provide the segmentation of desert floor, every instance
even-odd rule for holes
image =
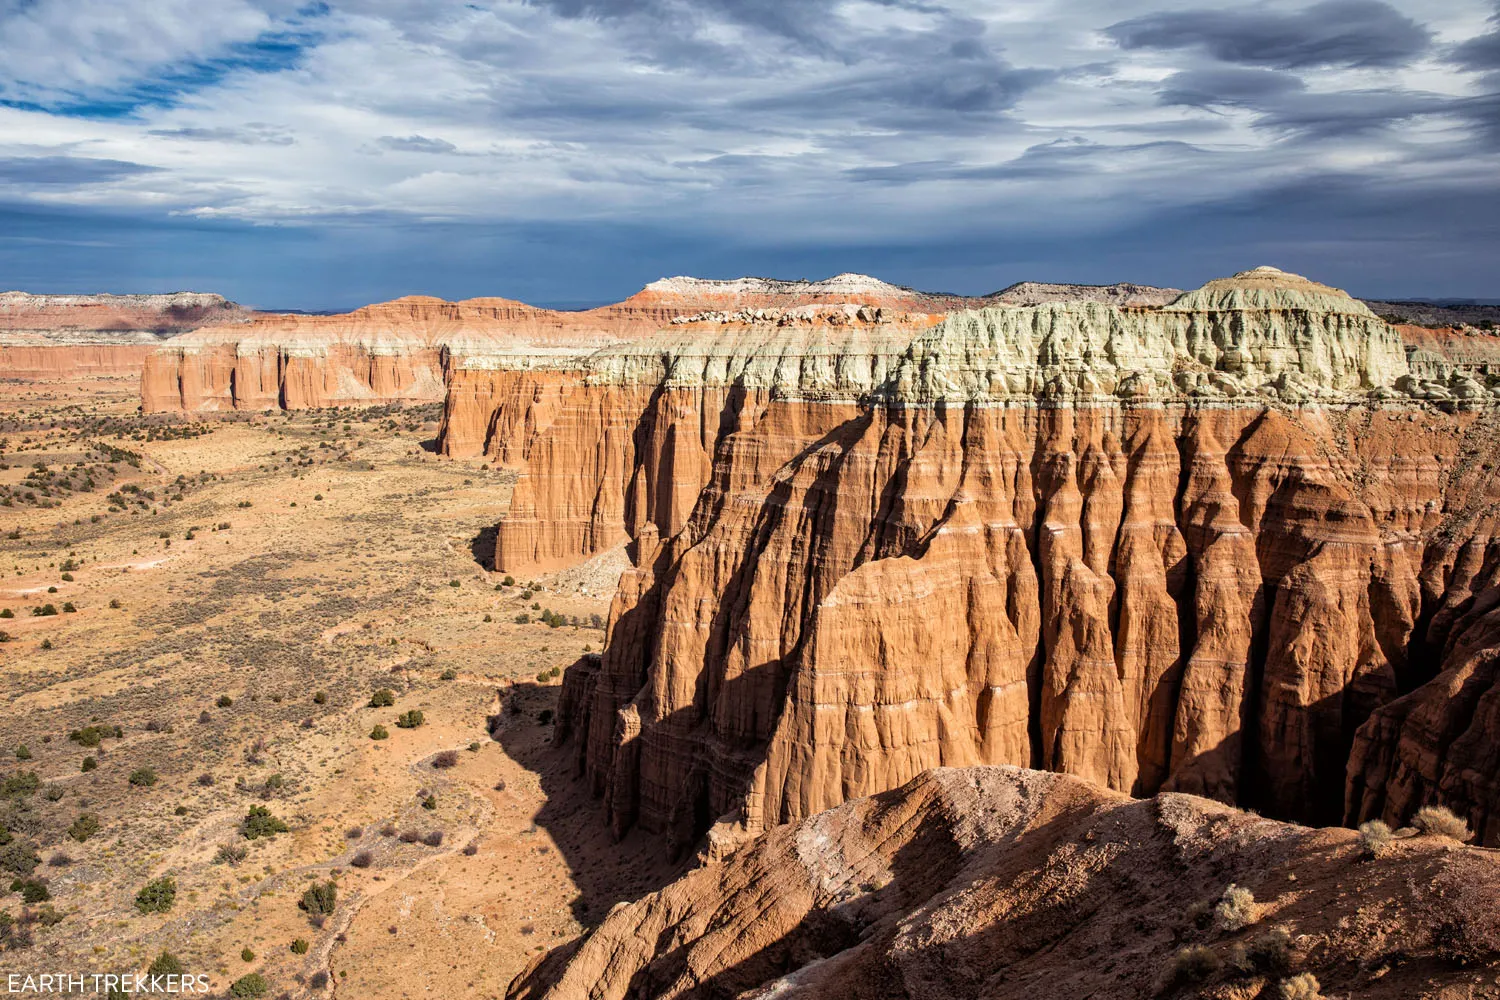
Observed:
[[[562,575],[506,583],[480,563],[493,526],[507,506],[514,474],[431,455],[435,409],[208,415],[190,419],[138,416],[133,379],[0,386],[0,609],[10,609],[0,647],[0,782],[0,821],[10,833],[2,891],[31,847],[50,900],[27,907],[18,891],[0,896],[0,910],[21,922],[5,930],[0,974],[137,972],[165,949],[220,988],[253,971],[270,981],[270,996],[493,997],[537,954],[578,935],[616,903],[660,885],[673,871],[649,842],[612,843],[597,805],[574,777],[573,751],[549,744],[560,669],[603,642],[602,622],[622,560],[617,552]],[[176,899],[168,913],[138,913],[136,892],[163,875],[175,880]],[[264,806],[290,829],[271,838],[245,839],[240,827],[251,806]],[[335,911],[319,921],[298,905],[309,885],[333,880],[337,886]],[[90,747],[69,736],[91,725],[122,728]],[[67,833],[85,813],[98,817],[99,830],[81,841]],[[372,692],[386,687],[395,705],[369,708]],[[416,708],[424,721],[401,729],[397,717]],[[536,621],[545,610],[566,618],[559,628]]]

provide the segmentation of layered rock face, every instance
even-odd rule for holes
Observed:
[[[515,574],[565,564],[629,539],[633,568],[622,576],[604,657],[570,701],[580,764],[620,833],[638,823],[685,848],[708,830],[719,844],[899,785],[932,766],[1015,764],[1066,772],[1124,792],[1191,791],[1294,819],[1344,820],[1350,748],[1372,742],[1356,780],[1377,790],[1348,804],[1349,817],[1385,811],[1399,822],[1421,801],[1446,801],[1483,828],[1496,799],[1489,784],[1400,768],[1393,743],[1420,713],[1392,714],[1466,649],[1446,637],[1473,608],[1452,584],[1462,566],[1473,589],[1493,588],[1484,513],[1497,497],[1493,387],[1455,369],[1415,379],[1401,336],[1344,293],[1266,268],[1210,284],[1158,308],[1065,303],[959,311],[945,316],[835,311],[697,320],[545,370],[510,371],[489,401],[487,454],[520,470],[511,512],[499,527],[495,567]],[[1494,722],[1478,704],[1445,723],[1494,747]],[[1446,397],[1429,400],[1424,384],[1440,377]],[[1474,761],[1460,745],[1454,769]]]
[[[0,377],[34,380],[81,375],[120,377],[137,377],[145,359],[161,340],[206,322],[229,322],[246,317],[247,311],[220,296],[198,293],[147,295],[37,295],[20,292],[0,292]]]
[[[860,800],[764,834],[721,863],[710,864],[633,903],[618,905],[586,940],[541,959],[509,988],[511,1000],[609,1000],[706,997],[922,1000],[1073,1000],[1080,997],[1266,997],[1284,995],[1279,984],[1294,976],[1314,976],[1324,995],[1389,1000],[1472,995],[1479,968],[1445,960],[1446,950],[1491,932],[1500,867],[1488,853],[1427,837],[1399,841],[1376,860],[1362,860],[1353,831],[1306,829],[1247,815],[1203,798],[1174,794],[1134,801],[1073,778],[1003,767],[930,771],[894,793]],[[1230,882],[1254,895],[1247,926],[1215,925],[1209,914]],[[1188,944],[1198,949],[1196,972],[1174,975],[1176,952]]]

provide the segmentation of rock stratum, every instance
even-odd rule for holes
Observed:
[[[1148,307],[1085,301],[925,312],[848,304],[712,313],[548,364],[460,363],[452,374],[440,446],[450,454],[482,454],[519,472],[510,511],[497,530],[495,568],[516,574],[556,568],[627,542],[632,567],[621,577],[604,654],[569,671],[559,727],[618,834],[639,825],[684,850],[707,839],[712,855],[772,827],[899,786],[934,766],[1019,765],[1067,773],[1134,796],[1185,791],[1303,821],[1352,823],[1378,815],[1399,826],[1420,803],[1442,802],[1465,816],[1488,844],[1500,840],[1500,699],[1493,660],[1500,567],[1494,375],[1477,365],[1418,348],[1344,292],[1271,269],[1255,269]]]
[[[249,312],[218,295],[188,292],[138,295],[40,295],[14,291],[0,293],[0,376],[30,381],[77,375],[137,377],[147,356],[163,339],[209,323],[227,323],[243,319]]]
[[[654,282],[621,303],[575,312],[550,310],[503,298],[480,298],[456,302],[416,295],[334,316],[262,315],[246,323],[211,324],[173,339],[148,356],[142,378],[142,403],[146,412],[282,408],[441,402],[455,372],[512,370],[554,366],[692,317],[749,315],[769,309],[848,305],[938,313],[977,301],[956,296],[929,295],[860,275],[847,274],[816,282],[746,278],[724,281],[679,277]],[[447,437],[456,450],[485,430],[454,425]],[[460,378],[459,394],[473,391],[469,377]]]
[[[1453,961],[1484,954],[1500,939],[1500,868],[1492,854],[1429,836],[1398,839],[1374,858],[1366,857],[1353,830],[1312,830],[1247,814],[1206,799],[1175,793],[1137,801],[1070,777],[1003,766],[929,771],[896,791],[855,801],[761,835],[722,862],[707,864],[655,893],[614,908],[590,936],[538,960],[510,986],[509,1000],[596,1000],[718,998],[808,1000],[1075,1000],[1079,998],[1328,996],[1402,1000],[1494,997],[1493,971]],[[1253,902],[1220,918],[1216,906],[1231,883],[1250,892]],[[1311,976],[1322,990],[1284,993],[1281,985]]]

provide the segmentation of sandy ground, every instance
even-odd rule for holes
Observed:
[[[39,461],[51,468],[82,460],[100,440],[140,455],[139,465],[94,466],[97,488],[0,508],[0,608],[11,609],[0,648],[1,778],[34,770],[42,787],[0,799],[0,818],[15,841],[34,846],[58,922],[0,950],[0,973],[139,971],[165,948],[221,989],[252,970],[271,982],[271,996],[496,997],[532,956],[575,937],[617,903],[660,885],[671,873],[649,843],[613,845],[566,752],[552,750],[543,714],[555,703],[559,669],[600,644],[618,553],[564,575],[506,586],[476,558],[509,499],[513,474],[431,455],[431,410],[211,416],[167,423],[212,432],[177,440],[145,440],[139,431],[164,419],[138,417],[128,380],[0,385],[0,481],[13,484]],[[161,875],[176,880],[176,900],[169,913],[141,915],[132,904],[138,889]],[[297,904],[309,884],[332,880],[338,885],[336,910],[318,925]],[[251,806],[265,806],[291,829],[270,839],[244,840],[238,827]],[[68,734],[92,723],[122,726],[123,736],[84,748]],[[65,832],[85,812],[99,817],[100,831],[79,843]],[[546,608],[580,623],[553,629],[533,620]],[[400,729],[395,719],[412,708],[424,713],[421,727]],[[151,786],[132,785],[127,776],[148,767],[159,776]],[[391,688],[394,706],[367,707],[375,689]],[[22,898],[0,895],[0,910],[20,918]],[[454,767],[432,766],[443,750],[458,752]],[[218,857],[226,844],[247,852],[239,862]],[[34,617],[44,603],[76,611]],[[376,723],[390,738],[368,738]]]

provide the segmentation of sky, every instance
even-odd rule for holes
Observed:
[[[212,290],[261,308],[339,309],[416,292],[456,299],[489,294],[570,307],[616,300],[661,276],[817,278],[854,270],[927,290],[983,294],[1020,280],[1195,286],[1213,277],[1268,263],[1372,297],[1500,297],[1500,0],[1338,0],[1213,4],[1197,0],[476,0],[0,0],[0,287],[43,292]]]

